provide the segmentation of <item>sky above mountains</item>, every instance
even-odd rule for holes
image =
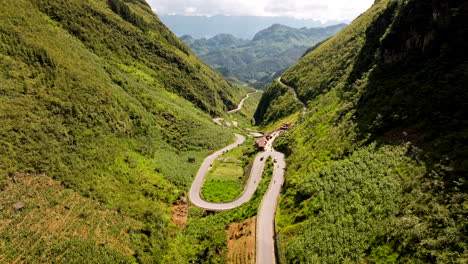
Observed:
[[[198,15],[212,16],[217,15],[244,16],[269,16],[292,17],[302,19],[311,19],[318,20],[324,23],[331,21],[351,21],[370,7],[375,0],[328,0],[326,1],[320,0],[221,0],[147,0],[153,9],[159,14]]]

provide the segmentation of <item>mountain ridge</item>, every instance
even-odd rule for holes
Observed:
[[[121,214],[140,223],[135,229],[129,230],[129,243],[125,258],[113,259],[117,262],[160,262],[169,246],[170,220],[170,207],[188,188],[197,165],[186,162],[189,156],[199,160],[211,151],[225,145],[232,139],[232,135],[213,124],[210,117],[232,109],[245,94],[244,90],[231,85],[218,73],[207,66],[200,60],[160,22],[145,1],[95,0],[86,1],[74,0],[5,0],[0,6],[0,130],[0,180],[2,188],[15,183],[13,176],[18,173],[45,174],[84,197],[93,199],[104,207],[112,209],[110,214]],[[87,230],[85,235],[92,238],[88,241],[72,238],[60,242],[67,246],[64,250],[94,263],[113,262],[103,256],[94,254],[92,248],[101,246],[94,239],[92,230]],[[3,227],[0,244],[16,247],[6,255],[0,252],[3,261],[12,262],[20,258],[25,249],[21,247],[33,241],[23,233],[18,244],[9,242],[9,228],[14,229],[14,222],[2,216]],[[30,216],[32,204],[26,204],[24,211],[11,213],[17,221]],[[54,201],[53,193],[40,193],[42,199]],[[59,258],[62,251],[48,251],[51,259]],[[36,251],[30,251],[31,256],[42,256],[41,247],[36,247]],[[86,220],[84,213],[79,219]]]
[[[466,73],[468,53],[463,46],[468,33],[467,28],[462,26],[468,7],[463,1],[420,1],[380,0],[351,24],[335,36],[309,50],[307,54],[281,76],[281,81],[296,91],[300,100],[308,105],[306,117],[300,117],[301,105],[295,102],[293,92],[275,83],[265,92],[256,114],[257,122],[268,128],[280,121],[298,122],[274,147],[288,155],[287,180],[278,215],[278,244],[281,261],[287,263],[331,263],[354,262],[385,263],[457,263],[466,260],[466,218],[460,215],[468,198],[466,190],[466,150],[462,142],[466,141],[467,92],[465,88],[468,78]]]
[[[186,35],[180,38],[203,60],[213,67],[222,72],[228,72],[230,75],[223,75],[230,80],[239,80],[244,83],[250,84],[256,88],[262,88],[272,81],[271,77],[292,65],[298,59],[303,55],[310,46],[331,36],[343,28],[346,24],[342,24],[321,28],[305,28],[299,29],[277,24],[269,27],[257,33],[253,40],[244,40],[235,38],[233,35],[225,34],[221,34],[209,39],[204,38],[197,40],[190,36]],[[232,78],[230,74],[234,74],[237,78]]]
[[[164,15],[159,16],[164,23],[178,36],[191,35],[198,39],[203,38],[211,38],[218,34],[226,33],[234,35],[238,38],[251,40],[257,32],[270,26],[277,23],[296,28],[309,27],[324,27],[342,23],[347,23],[350,21],[329,21],[325,23],[310,19],[298,19],[287,17],[269,17],[247,16],[224,16],[220,15],[208,17],[204,16]]]

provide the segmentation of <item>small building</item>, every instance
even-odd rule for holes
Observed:
[[[264,150],[268,141],[265,137],[263,138],[262,138],[256,141],[256,148],[259,152],[260,151]]]
[[[195,163],[196,159],[193,157],[189,157],[188,160],[189,163]]]

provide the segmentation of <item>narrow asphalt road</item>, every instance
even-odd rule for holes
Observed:
[[[237,207],[249,201],[250,201],[260,182],[267,158],[274,153],[272,146],[273,141],[277,135],[270,140],[266,147],[264,152],[260,153],[255,157],[251,170],[250,175],[243,192],[239,198],[232,202],[226,203],[216,203],[208,202],[202,199],[200,193],[206,177],[206,175],[216,159],[226,151],[234,148],[241,144],[245,141],[245,137],[239,134],[235,134],[237,138],[236,142],[206,157],[199,169],[189,192],[189,200],[196,206],[204,209],[218,211],[229,210]]]
[[[229,114],[235,113],[241,110],[243,105],[245,101],[246,100],[250,97],[249,96],[258,92],[258,90],[254,91],[256,92],[249,93],[241,100],[237,108],[232,110],[228,111]]]
[[[292,91],[296,100],[297,101],[303,106],[302,115],[304,117],[307,112],[307,105],[302,101],[300,99],[295,89],[285,84],[281,81],[281,77],[280,76],[277,80],[277,82],[281,85],[286,87]]]
[[[281,188],[284,182],[284,171],[286,166],[284,154],[273,150],[271,153],[272,158],[275,160],[272,180],[266,193],[262,201],[258,212],[256,228],[256,264],[272,264],[276,263],[275,252],[275,221],[278,202],[280,196]]]
[[[275,160],[274,165],[272,178],[268,189],[260,205],[257,216],[256,231],[256,264],[272,264],[276,263],[275,252],[275,220],[280,191],[284,181],[284,172],[286,165],[284,154],[273,150],[273,141],[281,134],[277,131],[272,134],[272,137],[265,146],[265,151],[260,153],[255,157],[247,183],[241,196],[233,202],[227,203],[211,203],[202,199],[200,195],[202,187],[205,181],[206,175],[216,159],[226,151],[230,150],[240,145],[245,141],[245,136],[236,133],[236,142],[206,157],[200,167],[189,191],[189,199],[193,205],[204,209],[216,211],[230,210],[250,201],[258,186],[263,175],[264,168],[267,160],[270,156]],[[238,111],[242,108],[243,102],[247,99],[250,93],[240,103],[238,108],[229,112]],[[220,125],[223,119],[215,118],[214,121]]]

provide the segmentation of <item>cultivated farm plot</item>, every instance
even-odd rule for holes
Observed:
[[[0,263],[79,263],[83,261],[90,263],[124,263],[131,262],[134,251],[131,248],[131,234],[141,228],[142,224],[136,220],[120,215],[114,210],[106,210],[101,207],[98,202],[83,197],[69,189],[65,189],[60,183],[44,175],[32,175],[16,174],[11,179],[10,183],[0,194]],[[22,202],[24,207],[18,210],[11,205]]]
[[[235,223],[230,224],[226,231],[228,238],[228,252],[227,256],[229,264],[255,264],[255,248],[256,222],[256,218],[255,216],[241,222]]]

